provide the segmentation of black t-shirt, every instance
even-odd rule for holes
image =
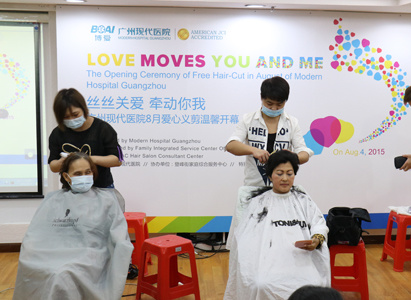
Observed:
[[[118,143],[116,131],[107,123],[99,119],[94,117],[94,120],[90,128],[84,131],[78,132],[72,130],[67,127],[65,131],[61,131],[57,126],[51,133],[49,139],[49,143],[50,155],[48,161],[49,164],[51,161],[60,159],[60,152],[76,152],[81,151],[93,155],[103,156],[114,155],[122,159],[120,147]],[[95,187],[105,188],[113,184],[113,178],[109,168],[97,166],[98,172],[98,177],[94,184]]]
[[[276,139],[276,133],[271,133],[273,134],[268,134],[267,147],[267,151],[271,154],[274,150],[274,143]]]

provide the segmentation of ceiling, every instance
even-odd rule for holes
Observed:
[[[88,0],[84,3],[68,3],[64,0],[7,0],[0,2],[0,8],[33,9],[52,7],[56,5],[80,5],[87,6],[91,5],[100,6],[134,6],[157,7],[181,7],[204,8],[224,8],[247,9],[244,4],[262,4],[266,6],[263,9],[271,10],[273,6],[277,10],[310,10],[343,11],[374,12],[399,13],[411,13],[411,0],[310,0],[312,1],[304,0],[236,0],[181,0],[177,1],[173,0]]]

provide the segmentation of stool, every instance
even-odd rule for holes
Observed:
[[[393,269],[398,272],[402,272],[405,261],[411,261],[411,252],[406,250],[407,248],[411,248],[411,239],[406,240],[407,228],[409,226],[411,226],[411,216],[398,214],[392,210],[389,215],[388,220],[385,237],[381,261],[385,260],[388,255],[392,257],[394,261]],[[397,231],[396,240],[392,240],[392,229],[394,221],[397,225]]]
[[[200,296],[197,271],[194,248],[190,240],[174,235],[167,235],[158,237],[146,239],[143,244],[142,249],[142,254],[140,262],[142,265],[146,260],[146,255],[151,254],[158,256],[157,274],[151,275],[144,274],[138,278],[136,299],[141,299],[141,294],[145,293],[153,297],[158,300],[169,300],[185,296],[190,294],[194,294],[196,300],[200,300]],[[189,254],[191,270],[191,277],[179,273],[178,268],[178,254]]]
[[[367,273],[366,257],[365,244],[361,239],[357,246],[341,245],[334,245],[330,246],[331,279],[331,286],[340,291],[360,292],[362,300],[369,300],[368,282]],[[335,266],[335,259],[336,255],[342,253],[353,253],[353,266]],[[345,279],[341,278],[335,278],[336,276],[343,277],[354,277],[354,279],[349,278]]]
[[[136,265],[140,271],[142,266],[140,266],[141,248],[145,239],[149,238],[147,224],[145,221],[146,214],[142,212],[125,212],[124,215],[128,225],[129,231],[133,232],[134,230],[135,236],[135,241],[131,241],[134,247],[132,255],[132,264]]]

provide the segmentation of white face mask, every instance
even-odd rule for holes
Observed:
[[[90,190],[94,182],[93,179],[93,175],[75,176],[71,178],[68,174],[67,175],[71,180],[71,184],[69,183],[70,186],[73,192],[78,193],[84,193]]]
[[[268,108],[263,105],[262,106],[262,112],[269,117],[276,117],[282,114],[284,110],[284,107],[278,110],[273,110]]]
[[[79,117],[74,119],[64,120],[63,121],[64,125],[69,128],[74,129],[80,128],[84,124],[86,120],[83,115]]]

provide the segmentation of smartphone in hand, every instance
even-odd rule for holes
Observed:
[[[395,168],[397,169],[401,168],[403,164],[404,164],[407,159],[407,158],[402,156],[398,156],[394,158],[394,160]]]

